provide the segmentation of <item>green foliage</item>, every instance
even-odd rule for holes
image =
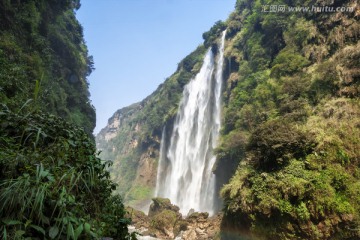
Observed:
[[[272,120],[260,125],[252,134],[248,146],[248,150],[254,151],[254,159],[258,167],[264,170],[270,170],[277,169],[290,161],[290,159],[295,158],[300,159],[310,153],[314,147],[314,142],[308,134],[304,133],[292,126],[287,122],[280,120]]]
[[[249,64],[251,68],[253,71],[257,71],[263,69],[265,69],[268,65],[270,61],[270,57],[266,51],[266,49],[262,46],[263,36],[263,35],[257,32],[253,34],[252,34],[248,40],[246,42],[245,48],[244,50],[246,58],[247,59],[249,60]]]
[[[197,63],[201,63],[202,65],[203,59],[203,54],[200,53],[206,50],[205,49],[203,46],[199,46],[197,50],[191,54],[190,54],[183,59],[179,64],[178,66],[178,70],[180,70],[182,68],[188,73],[196,73],[201,69],[197,69],[197,71],[195,72],[193,72],[194,68]],[[189,80],[190,79],[187,79],[181,87],[183,87]],[[182,80],[181,82],[183,82]]]
[[[132,182],[135,180],[136,174],[136,170],[138,166],[138,162],[136,160],[141,157],[140,156],[139,152],[135,151],[131,151],[124,156],[119,157],[117,157],[121,159],[115,159],[114,164],[110,169],[109,169],[114,180],[119,181],[117,180],[121,179],[121,182],[127,183],[128,182]],[[131,185],[129,184],[121,184],[118,189],[117,191],[122,195],[126,195],[127,192],[131,190]],[[122,166],[118,166],[121,162]],[[130,201],[134,199],[130,197]]]
[[[297,72],[310,64],[310,61],[309,61],[298,53],[296,53],[296,49],[292,48],[285,48],[278,54],[273,62],[273,66],[271,72],[272,75],[278,78],[281,76],[287,75],[289,74],[293,74]]]
[[[216,149],[217,155],[218,157],[223,158],[229,158],[233,159],[240,158],[244,154],[248,136],[245,132],[241,132],[233,131],[230,134],[225,136],[220,144],[220,146]]]
[[[75,18],[74,8],[79,7],[79,1],[57,1],[33,0],[22,3],[2,0],[0,4],[0,65],[0,100],[11,108],[20,108],[22,103],[31,98],[36,81],[40,81],[40,90],[37,94],[38,107],[42,110],[61,117],[84,128],[90,136],[95,125],[95,111],[89,100],[88,84],[85,79],[93,69],[93,59],[88,54],[86,45],[84,44],[82,27]]]
[[[310,41],[315,39],[317,34],[319,34],[316,27],[312,21],[307,21],[306,19],[302,18],[297,18],[295,22],[292,27],[288,27],[284,33],[285,42],[289,45],[292,46],[303,47],[307,45]]]
[[[150,199],[152,196],[153,192],[151,188],[147,186],[136,186],[132,188],[128,191],[127,198],[126,200],[130,202],[130,206],[131,205],[135,205],[137,201],[141,201],[143,200]],[[132,200],[133,202],[132,204],[131,202]]]
[[[219,20],[219,21],[216,22],[208,32],[203,33],[204,45],[207,48],[211,46],[216,46],[216,41],[224,30],[225,30],[226,26],[225,23]]]
[[[155,216],[150,224],[152,228],[160,229],[164,229],[165,227],[174,226],[177,219],[177,217],[176,213],[170,210],[165,209],[160,213]]]
[[[119,239],[128,239],[127,226],[131,220],[124,218],[125,212],[121,197],[112,195],[112,191],[117,187],[109,179],[110,175],[106,170],[110,163],[101,161],[97,156],[95,147],[92,141],[83,130],[52,115],[26,111],[25,106],[21,112],[12,112],[4,106],[0,112],[1,125],[0,132],[0,222],[1,235],[6,239],[44,238],[59,239],[80,239],[104,236],[109,236]]]

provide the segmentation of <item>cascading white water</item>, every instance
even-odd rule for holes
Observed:
[[[218,57],[215,65],[215,58],[211,49],[209,49],[205,57],[200,72],[184,88],[183,95],[176,118],[169,143],[165,136],[165,127],[163,131],[161,145],[156,190],[154,195],[169,198],[171,202],[180,207],[180,211],[184,215],[188,213],[191,208],[196,211],[207,212],[211,215],[214,213],[216,197],[215,190],[215,175],[211,172],[216,159],[212,151],[216,147],[220,129],[221,111],[221,98],[223,59],[225,36],[224,30],[221,40]],[[216,74],[213,73],[216,67]]]

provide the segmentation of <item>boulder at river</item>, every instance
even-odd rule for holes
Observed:
[[[170,199],[160,198],[153,198],[150,207],[148,215],[140,211],[127,207],[128,215],[132,220],[132,225],[136,228],[138,232],[145,236],[150,236],[162,239],[172,239],[197,240],[202,240],[220,239],[220,225],[222,218],[222,214],[220,214],[210,217],[208,213],[193,212],[184,218],[179,211],[179,207],[170,203]]]

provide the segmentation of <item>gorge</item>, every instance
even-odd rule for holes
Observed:
[[[354,11],[325,13],[287,11],[280,13],[264,12],[262,1],[238,0],[234,11],[225,22],[217,21],[211,29],[203,34],[204,43],[180,62],[176,71],[149,96],[140,102],[119,110],[109,119],[109,124],[97,135],[97,148],[102,151],[102,157],[112,161],[114,165],[110,168],[112,179],[119,184],[117,191],[123,195],[126,205],[146,211],[154,196],[169,198],[172,203],[179,206],[182,215],[187,215],[190,210],[214,213],[221,210],[220,239],[237,239],[241,236],[248,236],[252,239],[359,239],[360,174],[359,165],[360,107],[359,103],[360,13],[357,0],[325,1],[319,0],[308,2],[280,0],[281,5],[292,7],[297,6],[327,5],[335,7],[343,6]],[[210,96],[196,94],[210,87],[214,93],[216,76],[221,69],[223,80],[219,110],[215,100],[210,104],[200,101]],[[172,226],[174,230],[182,220],[169,217],[179,215],[170,213],[167,219],[177,219]],[[154,199],[159,204],[166,202],[166,207],[173,208],[166,200]],[[212,108],[212,113],[221,112],[215,116],[208,112]],[[224,43],[223,48],[219,44],[222,38]],[[223,63],[218,62],[222,53]],[[205,169],[201,174],[193,175]]]

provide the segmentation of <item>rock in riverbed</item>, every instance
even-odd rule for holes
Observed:
[[[169,199],[159,198],[154,198],[147,215],[140,211],[128,207],[127,209],[129,217],[132,219],[132,224],[137,230],[140,233],[144,236],[149,236],[161,239],[193,240],[204,240],[219,239],[220,227],[222,217],[221,213],[211,217],[210,218],[208,213],[191,212],[185,219],[179,212],[179,208],[171,203]]]

